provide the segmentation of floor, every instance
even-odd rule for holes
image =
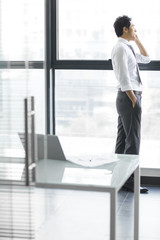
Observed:
[[[4,186],[0,186],[0,239],[5,240],[14,239],[19,240],[23,239],[48,240],[109,240],[109,213],[110,209],[109,204],[109,193],[91,192],[68,190],[60,190],[36,188],[18,187],[12,186],[8,187]],[[149,194],[140,194],[140,240],[160,240],[160,235],[159,221],[160,219],[160,187],[149,186]],[[120,191],[118,197],[117,228],[117,240],[129,240],[133,239],[133,198],[134,194]]]

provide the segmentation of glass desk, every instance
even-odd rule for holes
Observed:
[[[97,160],[90,160],[86,161],[81,166],[78,160],[73,162],[67,160],[63,160],[43,159],[37,161],[36,176],[36,183],[37,187],[49,187],[61,189],[73,189],[78,190],[97,191],[110,192],[110,240],[116,240],[116,220],[117,198],[117,194],[118,192],[129,177],[134,173],[134,236],[134,240],[139,240],[139,187],[140,183],[139,168],[139,155],[132,155],[110,154],[106,160],[99,162],[97,158]]]

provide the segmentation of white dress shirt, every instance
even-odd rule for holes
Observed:
[[[137,53],[134,55],[132,51],[127,45],[130,45],[129,41],[125,40],[125,39],[120,37],[117,43],[114,47],[112,51],[112,57],[111,55],[113,69],[117,80],[118,84],[117,88],[119,88],[123,91],[132,90],[138,91],[142,91],[142,86],[139,80],[137,69],[137,63],[148,63],[150,62],[150,58],[146,56],[144,56],[139,53]]]

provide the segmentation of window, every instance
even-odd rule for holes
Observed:
[[[44,60],[44,0],[0,0],[0,61],[30,61],[32,60],[37,61]]]
[[[150,1],[140,0],[142,1],[134,1],[134,4],[129,4],[127,0],[113,0],[109,2],[105,0],[83,0],[79,1],[71,0],[59,0],[58,15],[58,23],[57,30],[59,31],[58,42],[58,54],[57,58],[61,60],[81,59],[88,60],[86,59],[95,60],[106,60],[110,58],[110,55],[113,44],[117,39],[114,32],[113,25],[116,18],[121,15],[126,15],[131,16],[137,30],[139,36],[143,41],[151,56],[152,60],[160,60],[160,49],[159,45],[160,37],[160,14],[159,16],[160,8],[159,2],[158,0]],[[144,11],[141,10],[145,7]]]
[[[160,24],[160,17],[159,13],[160,9],[159,1],[155,0],[154,3],[144,0],[135,2],[129,5],[127,0],[114,0],[110,2],[103,0],[84,0],[80,1],[70,0],[51,0],[57,6],[53,14],[57,19],[57,25],[53,25],[55,30],[56,53],[53,52],[55,63],[53,63],[53,71],[55,71],[55,103],[56,133],[61,135],[76,136],[87,136],[102,137],[112,139],[112,144],[115,144],[117,122],[115,108],[116,81],[112,71],[110,71],[111,64],[108,60],[111,56],[111,51],[114,44],[117,40],[113,27],[113,24],[117,16],[124,15],[131,16],[139,37],[143,42],[153,61],[149,64],[141,67],[143,69],[148,71],[141,71],[144,87],[143,99],[142,130],[141,153],[143,157],[141,163],[141,167],[146,168],[160,168],[159,159],[160,140],[158,132],[159,130],[159,114],[160,110],[159,95],[160,46]],[[145,7],[145,11],[140,10]]]
[[[56,133],[59,135],[82,136],[87,137],[106,137],[115,139],[116,133],[116,128],[117,116],[115,106],[115,100],[116,94],[114,76],[112,71],[100,71],[70,70],[56,70],[56,88],[56,97],[55,101],[56,105]]]
[[[36,107],[36,116],[37,122],[36,124],[37,128],[40,132],[44,132],[45,126],[45,105],[44,70],[40,69],[34,69],[34,62],[44,60],[44,0],[0,0],[0,65],[2,69],[0,73],[0,84],[2,93],[0,97],[1,103],[0,110],[1,108],[1,119],[4,124],[10,124],[6,126],[6,130],[9,127],[15,133],[24,123],[23,118],[23,114],[18,121],[14,120],[19,117],[20,112],[24,110],[23,101],[25,97],[33,95],[35,97]],[[5,131],[4,125],[1,131]],[[6,121],[7,118],[11,120]],[[11,121],[13,117],[14,121]],[[28,64],[32,62],[33,64]]]
[[[18,135],[18,133],[24,132],[24,98],[31,96],[35,96],[36,122],[36,131],[40,133],[45,133],[45,84],[43,64],[44,60],[44,0],[0,0],[0,124],[0,157],[24,157],[24,151]]]
[[[143,81],[144,91],[143,89],[142,104],[142,131],[141,152],[143,157],[141,162],[142,166],[148,168],[148,167],[153,168],[160,168],[160,163],[159,159],[160,153],[160,134],[159,136],[160,128],[159,124],[160,120],[160,97],[159,99],[160,93],[160,72],[158,71],[155,72],[151,71],[144,71],[146,72],[141,72],[141,74]]]

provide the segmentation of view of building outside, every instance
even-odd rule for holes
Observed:
[[[117,116],[115,106],[115,100],[116,96],[115,83],[114,78],[113,71],[79,70],[56,70],[56,113],[57,125],[56,129],[58,134],[67,135],[79,136],[98,137],[108,137],[110,138],[115,137],[116,132],[115,123],[117,120]]]
[[[0,62],[8,61],[8,69],[0,69],[0,118],[1,122],[0,127],[0,132],[4,134],[7,133],[16,133],[23,130],[24,132],[24,98],[31,96],[35,96],[36,118],[36,128],[38,132],[43,133],[45,132],[45,91],[44,70],[34,69],[28,69],[28,61],[44,61],[44,0],[0,0]],[[17,69],[11,69],[9,65],[11,61],[24,61],[27,69],[20,69],[17,62]]]
[[[58,52],[57,59],[64,60],[107,60],[111,58],[111,53],[113,46],[117,40],[113,27],[113,24],[117,16],[124,15],[131,16],[136,28],[139,36],[150,55],[152,60],[160,60],[160,49],[159,45],[160,39],[160,14],[159,16],[160,6],[158,0],[152,2],[143,0],[141,1],[136,1],[132,4],[128,4],[127,0],[118,1],[114,0],[110,2],[105,0],[84,0],[80,1],[70,0],[59,0],[58,13]],[[56,132],[60,135],[95,137],[100,137],[109,138],[114,145],[117,129],[117,116],[115,107],[116,89],[116,80],[113,71],[104,71],[56,70]],[[159,159],[160,151],[160,128],[159,124],[160,120],[160,76],[159,71],[141,71],[144,89],[142,101],[143,106],[142,125],[142,139],[141,150],[150,163],[145,162],[144,166],[160,167]],[[154,153],[154,163],[149,160],[153,158],[153,151]],[[145,5],[145,10],[142,15],[142,10]],[[136,46],[132,43],[136,50]]]
[[[160,6],[158,0],[150,1],[142,0],[140,1],[136,0],[130,5],[127,0],[121,0],[123,1],[115,0],[110,1],[104,0],[64,0],[58,0],[58,25],[57,27],[59,35],[59,39],[58,43],[59,47],[58,56],[59,59],[75,59],[106,60],[110,58],[112,48],[117,39],[113,27],[113,23],[118,16],[125,15],[130,16],[137,30],[137,33],[150,54],[152,60],[160,60],[160,50],[159,46],[160,36]]]
[[[152,60],[160,60],[160,9],[159,0],[154,0],[154,4],[150,1],[140,0],[142,1],[135,0],[133,4],[128,4],[127,0],[115,0],[111,1],[103,0],[57,0],[57,60],[107,60],[111,58],[111,50],[117,39],[113,28],[113,24],[117,16],[125,14],[132,17],[139,36],[150,55]],[[26,69],[4,69],[0,71],[0,109],[1,127],[3,134],[9,125],[12,129],[12,132],[16,132],[22,124],[17,121],[19,117],[17,110],[21,111],[23,104],[19,104],[23,97],[34,95],[36,103],[36,126],[38,132],[43,133],[45,126],[45,91],[44,70],[32,69],[27,69],[28,61],[44,61],[44,0],[0,0],[0,61],[25,61]],[[113,146],[115,142],[117,127],[117,115],[115,106],[116,90],[116,82],[113,70],[56,70],[55,78],[56,108],[56,134],[62,136],[77,136],[84,137],[105,138],[110,139]],[[159,125],[160,119],[160,75],[159,71],[141,71],[144,89],[142,100],[143,104],[142,127],[142,143],[141,148],[150,159],[153,152],[158,156],[153,159],[158,159],[160,152],[160,129]],[[10,109],[10,117],[6,122],[7,114],[6,109]],[[157,168],[160,160],[155,160],[155,164],[149,167],[156,166]],[[154,149],[148,148],[149,144]],[[145,5],[145,11],[141,12]]]
[[[44,60],[44,0],[0,0],[0,61],[37,61]]]
[[[0,0],[0,75],[0,156],[7,157],[20,157],[24,156],[24,151],[18,135],[20,133],[24,133],[25,122],[24,115],[24,99],[33,95],[35,99],[36,119],[36,131],[40,133],[45,133],[45,92],[44,69],[28,69],[28,61],[44,61],[44,0]],[[15,60],[15,67],[13,70],[10,63],[14,63]],[[3,68],[3,62],[7,62],[7,67]],[[23,66],[21,70],[21,61],[26,67],[25,69]]]

